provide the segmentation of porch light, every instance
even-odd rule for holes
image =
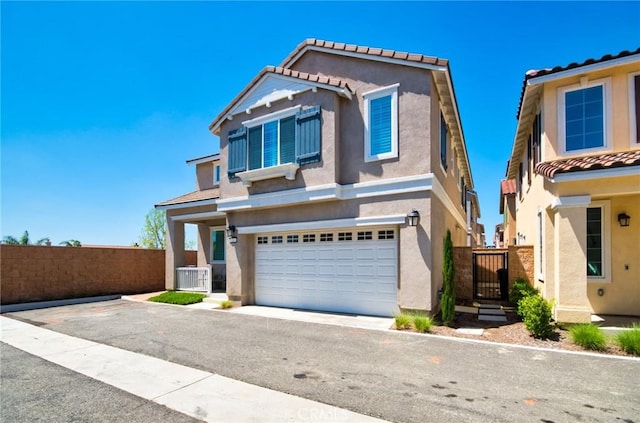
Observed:
[[[621,227],[628,227],[630,224],[630,216],[623,212],[618,215],[618,221]]]
[[[409,226],[413,227],[417,226],[419,221],[420,215],[418,211],[414,209],[407,215]]]
[[[230,242],[230,243],[235,244],[237,241],[237,235],[236,226],[232,225],[230,225],[226,230],[228,238]]]

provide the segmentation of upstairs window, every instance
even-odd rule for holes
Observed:
[[[609,82],[606,80],[602,82],[584,83],[578,86],[566,87],[559,89],[558,119],[559,129],[559,138],[565,153],[587,150],[594,150],[606,148],[608,144],[608,125],[607,118]]]
[[[244,122],[242,127],[228,133],[228,173],[230,177],[234,177],[236,173],[294,163],[300,165],[320,161],[321,155],[321,110],[319,105],[302,110],[297,106]]]
[[[214,186],[215,186],[219,185],[220,181],[220,165],[218,164],[217,163],[214,167],[213,182]]]
[[[364,101],[365,147],[365,161],[368,162],[398,157],[398,99],[397,90],[399,83],[394,85],[368,92],[363,94]]]
[[[637,146],[640,142],[640,73],[636,73],[629,76],[629,85],[630,122],[631,126],[630,130],[631,134],[631,146]]]
[[[542,161],[542,153],[541,149],[542,141],[542,134],[541,113],[539,113],[535,116],[532,128],[533,144],[533,165],[534,169],[537,164]]]
[[[446,174],[447,168],[447,137],[448,131],[446,123],[444,117],[442,113],[440,113],[440,162]]]

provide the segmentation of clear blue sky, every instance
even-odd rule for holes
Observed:
[[[525,71],[569,63],[640,47],[640,2],[417,2],[399,3],[373,2],[234,2],[92,2],[1,2],[1,234],[19,236],[28,229],[33,240],[49,236],[54,244],[74,238],[85,244],[130,245],[139,238],[145,214],[157,203],[195,189],[195,169],[186,165],[184,160],[219,152],[219,139],[208,132],[208,124],[265,65],[277,65],[306,37],[414,52],[449,59],[473,175],[489,240],[499,217],[499,180],[503,178],[515,131],[515,116]]]

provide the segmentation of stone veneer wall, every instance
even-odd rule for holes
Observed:
[[[508,249],[472,249],[472,247],[454,247],[455,286],[456,290],[456,302],[461,303],[473,300],[473,259],[472,252],[477,251],[497,252],[504,251],[508,251],[509,287],[510,289],[516,278],[521,277],[525,278],[532,284],[534,280],[534,257],[533,246],[509,246]]]
[[[0,246],[0,304],[9,304],[86,297],[113,294],[130,294],[159,291],[164,290],[165,270],[165,251],[128,247],[73,247],[4,245]],[[196,251],[186,251],[185,260],[188,265],[196,265]]]

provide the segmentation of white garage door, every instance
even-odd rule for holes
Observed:
[[[357,229],[260,234],[256,238],[256,267],[255,292],[256,304],[283,307],[370,315],[391,316],[397,311],[397,230],[393,228]]]

